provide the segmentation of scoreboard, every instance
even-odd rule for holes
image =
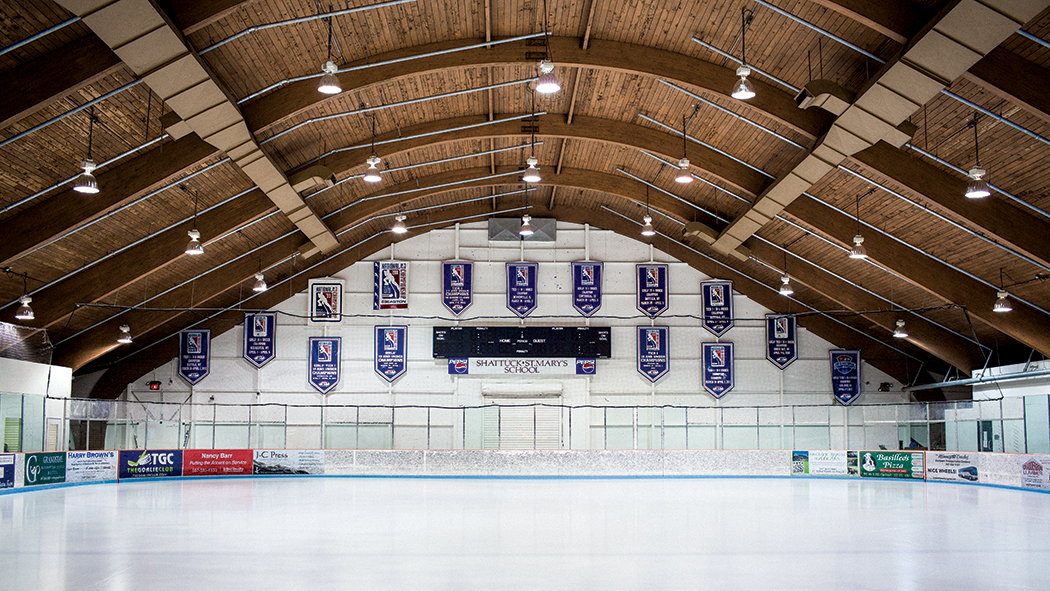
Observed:
[[[472,327],[433,327],[433,358],[475,357],[517,357],[530,358],[563,357],[610,358],[611,354],[610,327],[522,327],[518,326]]]

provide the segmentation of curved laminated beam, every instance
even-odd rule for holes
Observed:
[[[908,39],[918,31],[926,20],[916,4],[903,0],[882,0],[875,2],[868,0],[810,0],[813,2],[849,18],[901,44],[906,43]]]
[[[1001,98],[1021,106],[1034,115],[1046,122],[1050,122],[1050,98],[1045,90],[1050,87],[1050,71],[1002,47],[998,47],[992,51],[970,69],[964,76]]]

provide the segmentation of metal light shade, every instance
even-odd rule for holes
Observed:
[[[320,80],[318,87],[318,91],[322,93],[331,95],[341,93],[342,89],[338,79],[335,74],[338,72],[338,67],[332,61],[328,61],[321,67],[324,74]]]
[[[990,195],[990,190],[986,181],[981,178],[986,174],[985,170],[976,166],[971,168],[968,174],[971,179],[968,183],[965,195],[968,198],[982,198]]]
[[[541,74],[536,82],[535,91],[544,94],[551,94],[560,91],[560,86],[553,73],[554,65],[552,61],[544,59],[540,61],[539,66]]]
[[[527,215],[522,215],[522,224],[519,230],[519,234],[522,236],[529,236],[533,234],[533,230],[530,224],[531,216]]]
[[[528,168],[523,175],[522,180],[527,183],[537,183],[542,180],[538,170],[534,164],[530,164]]]
[[[118,343],[123,344],[130,344],[133,342],[130,333],[130,327],[125,324],[119,327],[121,333],[117,340]]]
[[[405,224],[406,216],[398,214],[395,218],[395,222],[391,230],[393,232],[397,234],[403,234],[408,232],[408,228]]]
[[[790,284],[790,279],[786,274],[781,277],[782,284],[779,290],[779,294],[786,296],[791,295],[794,293],[793,289]]]
[[[680,171],[674,180],[679,183],[684,184],[690,183],[694,180],[689,170],[690,163],[688,159],[683,157],[678,164]]]
[[[905,329],[905,321],[902,319],[898,319],[896,322],[896,326],[892,336],[896,338],[906,338],[909,336]]]
[[[365,174],[364,179],[367,182],[374,183],[382,181],[377,165],[382,161],[379,157],[373,154],[366,161],[369,165],[369,167]]]
[[[74,184],[74,190],[81,193],[90,194],[95,194],[99,192],[97,182],[95,178],[91,173],[96,167],[96,165],[90,158],[83,161],[81,167],[85,170],[82,174],[78,176]]]
[[[198,255],[203,254],[204,250],[202,245],[199,240],[200,238],[200,233],[195,229],[188,231],[188,234],[190,240],[186,247],[185,252],[188,255]]]
[[[863,245],[864,239],[859,233],[853,238],[854,246],[850,251],[849,258],[854,259],[865,259],[868,255],[864,246]]]
[[[267,291],[268,287],[265,281],[263,273],[258,273],[254,276],[256,280],[253,286],[253,291],[258,292],[262,292]]]
[[[736,74],[741,77],[734,86],[731,92],[732,99],[745,100],[755,97],[755,92],[754,87],[747,77],[752,72],[749,67],[742,65],[737,69]]]
[[[997,291],[997,299],[993,307],[993,312],[1005,313],[1006,312],[1012,311],[1013,308],[1008,299],[1008,293],[1004,291]]]
[[[35,316],[33,311],[29,304],[32,300],[31,296],[24,295],[19,298],[20,305],[15,314],[15,318],[19,320],[33,320]]]
[[[655,235],[655,231],[652,225],[652,217],[646,214],[643,218],[644,224],[640,234],[647,237]]]

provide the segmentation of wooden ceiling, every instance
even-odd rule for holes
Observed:
[[[108,368],[93,395],[107,397],[175,354],[174,332],[193,325],[224,331],[242,319],[232,308],[269,308],[304,288],[308,278],[335,272],[391,243],[391,215],[405,208],[412,236],[460,220],[519,215],[524,204],[520,175],[533,129],[543,180],[529,195],[530,214],[603,227],[638,239],[648,183],[659,248],[712,276],[733,279],[735,289],[771,310],[801,314],[800,323],[837,346],[861,348],[866,359],[907,384],[1050,354],[1050,101],[1050,47],[1050,14],[1045,2],[977,2],[817,0],[670,2],[659,0],[440,1],[174,0],[161,1],[3,0],[0,4],[0,76],[7,91],[0,101],[0,219],[4,229],[0,318],[12,323],[26,274],[37,318],[27,324],[49,330],[56,363],[84,373]],[[849,155],[745,235],[740,249],[718,247],[802,161],[832,140],[837,114],[795,105],[795,92],[816,78],[832,81],[846,97],[862,97],[954,18],[986,14],[991,22],[1018,21],[1004,30],[978,22],[975,58],[894,128],[906,140],[899,148],[884,140]],[[142,66],[153,48],[130,55],[113,37],[154,13],[223,93],[251,135],[234,150],[179,126],[187,107],[145,81],[159,78]],[[337,184],[301,190],[308,208],[290,212],[246,167],[245,146],[255,146],[286,178],[321,163],[333,172]],[[758,95],[747,102],[728,97],[740,53],[741,11],[752,11],[745,43]],[[974,115],[976,110],[981,163],[997,191],[983,200],[965,200],[966,171],[975,164]],[[544,10],[560,93],[534,96],[529,89],[544,53]],[[86,154],[91,110],[96,116],[91,149],[101,193],[87,196],[70,190]],[[324,96],[315,89],[327,51],[329,13],[342,94]],[[674,183],[683,118],[688,119],[688,153],[697,182]],[[371,148],[373,116],[383,181],[372,185],[361,180]],[[859,216],[869,260],[849,260],[860,196]],[[306,211],[339,240],[326,248],[301,219]],[[206,253],[192,258],[181,253],[194,224],[202,233]],[[682,231],[686,222],[701,222],[721,238],[716,244]],[[1013,313],[991,313],[1001,281],[1012,296]],[[785,264],[796,290],[791,299],[777,294]],[[261,267],[272,290],[255,295],[250,288]],[[134,344],[117,347],[118,326],[131,325]],[[905,318],[910,338],[891,338],[896,319]]]

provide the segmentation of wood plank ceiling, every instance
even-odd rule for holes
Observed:
[[[1050,80],[1050,11],[1043,2],[793,0],[680,2],[657,0],[440,1],[192,0],[0,0],[0,75],[8,92],[0,101],[0,218],[4,231],[0,318],[11,323],[26,279],[37,318],[24,324],[48,329],[56,362],[84,373],[107,369],[92,395],[109,397],[174,354],[174,332],[192,325],[224,331],[241,320],[240,308],[267,308],[303,289],[308,278],[334,272],[391,243],[391,216],[403,208],[413,235],[463,219],[520,215],[524,202],[520,175],[533,127],[543,180],[529,193],[529,213],[604,227],[637,239],[649,184],[658,247],[712,276],[734,279],[734,288],[772,310],[802,314],[799,322],[835,345],[863,348],[866,359],[907,384],[1050,355],[1050,107],[1044,94]],[[330,168],[337,184],[300,188],[307,206],[340,240],[337,248],[321,253],[303,233],[301,215],[280,208],[252,181],[238,148],[220,150],[179,124],[185,108],[141,80],[150,74],[123,62],[105,27],[132,28],[134,17],[156,12],[240,112],[254,141],[289,180],[316,163]],[[901,148],[883,141],[857,151],[802,186],[805,193],[763,218],[732,252],[711,246],[714,236],[744,216],[815,148],[830,142],[837,114],[795,105],[795,92],[817,78],[831,81],[847,103],[873,89],[894,63],[908,63],[934,83],[925,103],[908,109],[906,123],[886,127],[903,138]],[[950,77],[913,65],[915,53],[940,35],[974,55]],[[750,11],[745,46],[758,96],[746,102],[728,97],[740,54],[741,9]],[[544,53],[544,10],[560,93],[534,96],[528,92]],[[996,191],[984,200],[965,200],[966,171],[975,164],[974,113],[982,163]],[[70,190],[88,148],[90,113],[97,117],[90,145],[101,192],[90,196]],[[316,91],[321,64],[328,59],[328,21],[343,92],[330,97]],[[674,183],[684,117],[689,121],[687,151],[697,183]],[[383,180],[378,185],[362,182],[374,124]],[[859,215],[869,259],[849,260],[860,196]],[[203,234],[205,255],[181,254],[193,226]],[[990,312],[1003,283],[1015,309],[1006,315]],[[785,264],[796,290],[791,299],[777,294]],[[120,324],[130,325],[135,343],[119,347],[115,341]],[[272,288],[260,295],[250,290],[260,268]],[[907,320],[908,339],[890,337],[898,317]],[[710,238],[682,232],[692,221],[706,225]],[[295,18],[302,22],[258,29]]]

